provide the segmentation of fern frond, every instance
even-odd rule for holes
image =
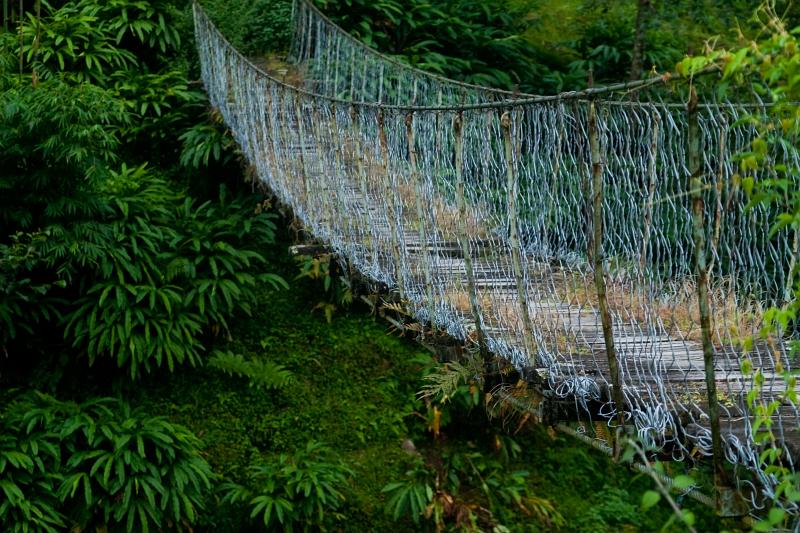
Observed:
[[[480,370],[475,368],[474,361],[468,359],[465,366],[458,362],[454,361],[449,362],[437,367],[432,373],[423,378],[426,383],[418,393],[418,398],[430,400],[437,399],[442,403],[446,403],[456,392],[460,384],[467,383],[477,375],[480,375]]]
[[[208,361],[209,365],[230,375],[247,378],[251,386],[267,389],[281,390],[293,383],[294,379],[293,373],[281,365],[273,362],[260,360],[247,360],[240,354],[235,354],[229,350],[224,352],[220,350],[214,350],[212,357]]]

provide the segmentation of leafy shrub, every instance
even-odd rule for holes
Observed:
[[[406,472],[404,480],[391,482],[383,487],[382,492],[388,494],[389,498],[386,504],[386,510],[396,522],[402,517],[407,516],[411,518],[415,524],[419,524],[420,519],[426,512],[434,497],[432,473],[421,463],[414,468]]]
[[[177,210],[175,221],[177,233],[162,256],[166,263],[167,278],[173,281],[182,280],[186,284],[185,305],[206,316],[209,322],[228,330],[226,318],[238,310],[250,315],[254,301],[252,289],[259,281],[270,284],[277,288],[286,288],[287,284],[281,277],[270,273],[251,274],[250,270],[265,265],[267,261],[261,251],[265,245],[274,243],[276,228],[274,214],[262,212],[255,213],[247,207],[244,197],[231,197],[225,187],[220,187],[218,202],[207,201],[199,204],[187,197]]]
[[[198,361],[201,348],[199,337],[204,324],[201,316],[184,305],[183,288],[162,276],[159,256],[176,235],[169,225],[171,216],[169,202],[174,196],[167,184],[153,176],[147,176],[144,168],[124,169],[116,176],[122,181],[130,181],[129,189],[119,193],[110,192],[112,215],[86,240],[78,236],[77,246],[68,243],[63,253],[67,264],[82,261],[85,253],[74,254],[87,241],[96,245],[97,255],[91,270],[83,272],[88,288],[65,316],[65,335],[75,346],[85,350],[91,362],[100,357],[113,357],[120,368],[128,367],[132,377],[165,363],[171,370],[176,363]]]
[[[533,517],[540,523],[549,527],[564,525],[565,520],[550,501],[532,494],[527,485],[528,471],[514,469],[505,461],[477,451],[464,453],[456,451],[445,451],[433,469],[421,462],[414,468],[408,471],[404,480],[389,483],[382,490],[390,495],[386,509],[396,521],[405,515],[418,524],[420,516],[433,521],[438,530],[450,524],[458,528],[475,529],[479,524],[489,529],[506,527],[502,523],[514,523],[520,514]],[[519,446],[507,437],[504,442],[510,447],[512,456],[519,451]]]
[[[12,531],[40,530],[51,531],[61,530],[67,525],[76,530],[112,528],[129,532],[188,526],[196,521],[203,495],[210,489],[211,469],[199,453],[199,440],[184,427],[172,424],[162,417],[150,417],[113,398],[94,399],[81,404],[62,402],[42,393],[32,393],[18,399],[4,410],[0,419],[0,473],[4,475],[0,483],[0,525]]]
[[[0,226],[6,235],[20,230],[41,227],[54,220],[73,219],[80,216],[92,216],[104,208],[91,193],[92,184],[105,174],[107,165],[118,159],[119,131],[130,119],[124,108],[109,91],[89,85],[72,86],[60,80],[53,80],[39,85],[34,91],[21,85],[0,93]]]
[[[288,48],[291,36],[291,25],[287,23],[291,18],[292,2],[288,0],[255,0],[252,5],[252,16],[247,19],[246,32],[245,36],[249,44],[248,48],[250,52],[260,53],[284,50]]]
[[[48,282],[32,279],[34,269],[41,265],[42,260],[38,243],[46,237],[40,233],[30,234],[17,233],[11,236],[11,245],[0,244],[0,346],[4,346],[23,332],[29,335],[33,335],[36,327],[58,316],[56,301],[48,294],[53,286],[63,286],[63,282]]]
[[[345,492],[348,479],[353,473],[342,461],[336,458],[332,450],[319,442],[310,441],[305,448],[298,449],[293,455],[281,454],[275,462],[262,462],[251,467],[248,487],[228,482],[221,487],[226,492],[224,500],[231,503],[245,502],[251,507],[251,518],[259,517],[267,528],[282,527],[289,531],[295,524],[321,526],[337,517],[336,512],[345,500]]]
[[[584,514],[577,517],[574,522],[575,530],[583,532],[598,531],[616,531],[622,526],[629,524],[637,527],[641,525],[641,515],[637,506],[630,502],[634,499],[624,490],[604,485],[602,492],[602,499],[591,503]]]
[[[54,532],[62,530],[67,526],[56,494],[59,482],[57,473],[60,466],[61,453],[57,433],[52,429],[24,431],[20,424],[14,425],[5,413],[0,413],[0,482],[0,525],[3,530],[15,532],[39,531]]]
[[[225,128],[220,115],[216,113],[211,116],[212,123],[199,123],[186,130],[180,137],[182,143],[180,162],[183,166],[196,169],[202,166],[207,167],[213,162],[220,162],[224,164],[230,162],[236,149],[236,144],[229,130]]]
[[[112,357],[120,368],[128,367],[132,378],[165,365],[172,370],[177,363],[198,363],[203,347],[200,336],[207,326],[220,327],[227,332],[227,318],[238,312],[250,313],[254,297],[251,290],[259,280],[285,287],[282,278],[270,273],[250,274],[249,269],[265,264],[266,260],[256,249],[274,240],[275,228],[272,215],[265,213],[254,215],[246,207],[242,198],[229,199],[225,188],[221,189],[219,201],[198,204],[188,196],[182,203],[167,183],[141,166],[113,173],[104,191],[111,203],[112,215],[92,232],[89,239],[78,237],[78,244],[65,239],[57,249],[54,245],[52,257],[64,257],[65,264],[84,262],[87,252],[74,253],[87,241],[95,243],[96,254],[85,284],[89,287],[65,316],[65,335],[74,347],[84,349],[92,362],[101,357]]]

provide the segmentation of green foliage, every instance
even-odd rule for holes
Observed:
[[[722,73],[722,81],[715,85],[716,92],[724,96],[752,92],[761,100],[772,104],[766,111],[743,118],[760,132],[748,148],[737,154],[742,175],[734,177],[734,183],[741,186],[753,204],[769,205],[775,215],[770,232],[770,237],[783,232],[787,240],[796,242],[800,231],[800,172],[798,168],[775,163],[776,161],[797,159],[798,151],[797,138],[800,133],[800,110],[796,103],[800,98],[800,27],[791,30],[779,16],[774,3],[763,3],[753,16],[760,27],[758,38],[734,50],[717,50],[704,56],[686,58],[680,66],[683,72],[690,74],[700,68],[717,67]],[[773,485],[767,492],[772,501],[770,509],[756,526],[756,530],[771,530],[776,527],[797,528],[800,520],[797,514],[797,505],[800,501],[800,476],[784,457],[786,453],[772,426],[782,405],[797,403],[797,371],[785,370],[781,359],[777,362],[776,371],[781,373],[786,387],[777,397],[763,395],[764,375],[761,369],[754,367],[751,360],[745,359],[742,364],[742,373],[750,377],[752,386],[746,397],[752,416],[752,430],[756,445],[760,447],[759,466],[770,478]],[[796,340],[797,318],[800,307],[797,258],[793,256],[785,267],[787,280],[782,295],[783,304],[767,310],[761,336],[773,343],[776,337],[793,338],[789,343],[790,358],[796,359],[800,347]]]
[[[42,80],[56,77],[59,73],[68,72],[69,78],[77,82],[104,82],[108,80],[111,71],[128,67],[136,62],[134,54],[128,50],[118,47],[111,32],[102,22],[101,6],[98,2],[85,1],[76,3],[70,2],[38,20],[32,12],[27,13],[28,19],[22,30],[22,51],[27,61]]]
[[[236,145],[229,131],[225,128],[220,114],[211,114],[212,123],[200,123],[190,128],[179,137],[183,145],[180,160],[181,165],[192,168],[208,167],[213,162],[229,163],[232,159]]]
[[[3,411],[0,415],[0,501],[0,525],[5,530],[14,532],[35,531],[57,532],[66,527],[65,517],[61,511],[60,504],[56,494],[60,479],[56,473],[60,466],[61,454],[57,433],[53,429],[23,432],[21,426],[12,426],[12,419]]]
[[[34,335],[36,328],[41,326],[58,316],[57,301],[48,294],[54,286],[63,287],[63,282],[57,281],[51,283],[33,279],[34,270],[43,263],[38,244],[36,243],[47,237],[39,233],[35,234],[17,233],[11,236],[11,245],[0,244],[0,347],[16,338],[21,331],[29,335]]]
[[[251,274],[249,270],[267,262],[255,249],[273,241],[275,228],[271,214],[249,214],[242,198],[229,199],[226,189],[221,188],[219,201],[198,204],[188,196],[180,204],[167,183],[148,173],[144,166],[133,169],[123,167],[122,171],[114,174],[107,191],[114,212],[98,232],[98,254],[94,268],[92,285],[65,316],[65,335],[75,347],[84,348],[91,362],[100,357],[112,357],[120,368],[128,367],[132,379],[163,364],[172,370],[177,363],[197,364],[203,348],[200,335],[207,325],[227,329],[227,319],[238,312],[250,313],[253,296],[250,290],[258,281],[286,286],[281,278],[271,273]],[[82,261],[87,254],[81,253],[67,262]],[[69,255],[72,245],[53,256]]]
[[[539,72],[537,65],[529,60],[533,55],[531,46],[517,33],[515,11],[508,11],[501,0],[454,0],[433,4],[418,0],[386,0],[379,2],[355,0],[342,3],[320,0],[319,4],[339,22],[352,31],[362,41],[381,50],[400,57],[412,65],[438,74],[472,83],[510,89],[531,75],[527,71]]]
[[[534,94],[579,89],[586,85],[590,70],[596,83],[618,82],[629,78],[633,53],[638,1],[618,2],[602,0],[450,0],[434,3],[419,0],[347,1],[317,0],[318,4],[340,24],[364,42],[411,64],[437,74],[474,83],[509,89],[518,88]],[[730,2],[677,0],[672,2],[647,2],[643,19],[644,70],[670,71],[685,53],[702,48],[709,36],[720,35],[727,43],[735,40],[737,23],[744,23],[754,5],[747,0],[734,0]]]
[[[476,450],[465,452],[458,450],[444,449],[440,458],[432,462],[433,468],[420,462],[405,474],[405,479],[387,484],[382,490],[390,496],[385,510],[396,520],[407,515],[417,524],[421,516],[432,521],[439,531],[449,523],[457,529],[472,530],[479,528],[491,529],[504,527],[515,522],[520,514],[534,518],[543,525],[551,528],[565,525],[565,520],[550,501],[536,496],[531,492],[527,480],[529,472],[512,468],[510,464],[502,459]],[[511,444],[510,449],[519,451],[519,447],[510,438],[506,438],[507,444]]]
[[[301,255],[297,257],[301,271],[294,279],[301,279],[322,280],[323,290],[329,295],[328,300],[318,301],[313,310],[322,310],[328,323],[332,323],[333,315],[339,306],[349,307],[353,300],[353,293],[349,283],[344,277],[338,275],[338,265],[335,258],[332,254],[322,254],[318,256],[309,256]]]
[[[190,89],[185,73],[175,70],[164,70],[153,73],[130,69],[117,71],[112,76],[113,86],[116,96],[137,119],[122,131],[126,140],[132,140],[141,135],[156,141],[175,138],[175,132],[187,128],[187,132],[201,125],[192,125],[191,114],[199,111],[204,100],[204,95],[195,89]]]
[[[118,131],[129,119],[124,109],[109,91],[89,85],[72,86],[59,80],[42,83],[34,90],[23,87],[14,87],[0,94],[0,225],[7,234],[22,229],[39,227],[51,220],[95,213],[103,206],[90,196],[91,182],[103,175],[107,166],[118,158],[119,138]]]
[[[291,35],[291,24],[292,0],[202,0],[203,7],[213,20],[215,24],[231,41],[237,49],[252,55],[276,51],[283,51],[288,48]]]
[[[178,47],[180,40],[177,30],[168,22],[166,14],[167,6],[165,1],[131,0],[114,0],[101,2],[96,0],[78,0],[67,2],[55,9],[46,7],[42,18],[37,18],[33,12],[28,11],[26,24],[22,27],[22,52],[30,68],[42,79],[64,76],[73,81],[110,85],[113,72],[119,73],[137,65],[148,55],[157,52],[165,53]]]
[[[382,492],[388,494],[389,498],[386,504],[386,510],[396,522],[403,516],[409,516],[415,524],[419,524],[421,518],[426,512],[434,497],[433,482],[430,471],[422,464],[418,464],[415,468],[406,472],[404,480],[391,482],[383,487]]]
[[[436,401],[441,404],[445,404],[452,399],[458,397],[459,393],[466,393],[468,406],[477,406],[480,402],[480,389],[474,386],[474,382],[482,380],[482,371],[480,358],[475,357],[466,358],[465,365],[455,360],[440,365],[436,365],[431,373],[427,374],[423,379],[425,383],[418,394],[421,399]]]
[[[229,483],[221,486],[226,492],[225,499],[231,503],[246,502],[251,508],[250,518],[259,518],[268,529],[280,526],[289,532],[295,524],[307,527],[313,525],[322,526],[337,517],[337,511],[345,500],[346,485],[353,471],[337,458],[331,449],[318,442],[310,441],[304,448],[298,449],[293,455],[281,454],[275,462],[261,462],[251,467],[247,486]]]
[[[35,393],[19,397],[2,412],[0,446],[0,487],[0,525],[12,531],[38,530],[55,531],[67,526],[79,530],[91,528],[131,531],[151,531],[170,526],[189,526],[196,521],[204,493],[210,489],[211,469],[198,452],[199,441],[187,430],[160,417],[151,417],[112,398],[93,399],[80,404],[59,401],[47,395]]]
[[[273,242],[275,237],[275,214],[262,212],[259,205],[255,214],[247,208],[244,197],[232,198],[225,187],[221,187],[218,202],[207,201],[199,204],[187,197],[180,207],[176,217],[177,233],[169,242],[170,251],[161,254],[166,263],[167,278],[171,281],[182,279],[189,283],[184,298],[184,305],[197,311],[213,324],[217,324],[227,330],[227,317],[238,311],[250,314],[253,301],[252,289],[258,281],[285,288],[287,284],[281,277],[270,273],[251,274],[250,270],[263,266],[268,262],[259,250],[265,245]]]
[[[281,365],[273,362],[258,359],[250,360],[245,359],[241,354],[235,354],[230,351],[215,350],[208,361],[209,365],[233,376],[243,377],[248,379],[251,387],[260,387],[266,389],[282,390],[287,388],[294,382],[293,373]]]

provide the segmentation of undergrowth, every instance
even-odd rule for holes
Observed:
[[[225,373],[215,368],[185,368],[172,375],[155,378],[131,392],[147,411],[164,414],[188,427],[203,440],[209,464],[228,483],[248,488],[240,493],[254,499],[253,481],[265,464],[284,464],[312,441],[321,442],[347,469],[348,481],[334,512],[326,513],[320,526],[343,531],[435,531],[433,520],[401,513],[397,522],[387,504],[393,495],[383,488],[406,480],[406,473],[422,467],[435,477],[444,464],[463,464],[451,474],[460,478],[460,497],[470,505],[483,505],[485,500],[469,461],[482,473],[497,477],[501,465],[511,474],[525,471],[512,480],[524,484],[525,510],[513,503],[513,496],[504,504],[503,525],[513,531],[657,531],[669,516],[669,509],[656,508],[643,515],[638,508],[642,493],[650,488],[650,483],[581,444],[548,434],[541,426],[526,426],[508,441],[503,430],[487,420],[478,402],[453,399],[443,406],[442,429],[436,440],[429,430],[429,410],[417,395],[434,363],[430,353],[409,340],[388,334],[385,324],[354,307],[349,314],[334,314],[331,323],[313,309],[319,293],[319,281],[295,281],[287,292],[262,284],[256,292],[254,314],[231,323],[231,341],[218,341],[217,354],[238,354],[236,361],[280,366],[289,374],[285,385],[271,387],[250,386],[244,372]],[[206,504],[207,513],[200,517],[198,531],[263,531],[263,512],[251,520],[251,507],[219,490]],[[277,272],[289,279],[298,267],[285,253],[287,243],[278,243],[268,254],[278,257]],[[563,523],[533,511],[551,505],[551,516],[566,517]],[[509,458],[508,451],[496,443],[517,443],[518,451]],[[713,520],[705,524],[705,531],[717,530]]]

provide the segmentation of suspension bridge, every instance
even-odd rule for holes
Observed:
[[[424,72],[370,49],[331,22],[307,0],[295,0],[289,72],[269,72],[231,46],[198,4],[194,4],[195,31],[205,88],[260,179],[320,239],[372,283],[396,291],[415,319],[511,364],[545,397],[571,406],[580,420],[630,428],[644,444],[681,460],[712,456],[733,466],[736,488],[757,509],[774,496],[779,479],[765,470],[753,420],[754,406],[780,401],[771,418],[782,465],[793,471],[800,439],[800,412],[784,393],[796,384],[785,376],[793,367],[786,335],[759,336],[767,308],[784,304],[793,286],[799,235],[790,231],[768,234],[774,215],[764,204],[751,206],[737,181],[736,153],[746,150],[758,133],[748,115],[766,116],[764,103],[698,102],[688,81],[665,77],[549,96],[520,94],[461,83]],[[788,167],[800,167],[796,151],[777,154]]]

